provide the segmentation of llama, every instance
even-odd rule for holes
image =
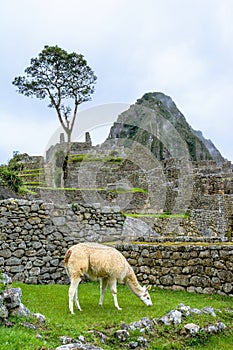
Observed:
[[[100,279],[100,293],[99,306],[103,305],[104,294],[109,283],[114,302],[114,306],[119,310],[121,310],[118,304],[117,295],[117,282],[126,284],[131,290],[145,305],[149,306],[153,305],[148,291],[150,287],[142,287],[138,282],[132,267],[129,264],[123,255],[117,250],[111,247],[96,243],[79,243],[68,249],[65,255],[64,260],[65,268],[70,279],[69,296],[69,309],[72,315],[73,313],[73,301],[75,297],[75,304],[78,310],[82,311],[79,303],[78,294],[78,286],[85,273],[92,280]]]

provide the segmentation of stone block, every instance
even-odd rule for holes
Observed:
[[[22,294],[21,288],[12,288],[4,290],[2,294],[3,302],[7,307],[8,309],[12,309],[19,306],[21,302]]]
[[[40,267],[32,267],[30,271],[29,270],[29,275],[32,276],[38,276],[40,273]]]
[[[161,284],[165,285],[165,286],[169,285],[173,285],[173,277],[170,275],[166,275],[161,277],[160,276],[160,280],[159,278]]]
[[[185,275],[175,275],[173,279],[174,284],[177,285],[184,286],[188,286],[189,284],[189,276]]]
[[[11,256],[11,252],[10,249],[3,249],[5,250],[0,250],[0,256],[6,259],[10,257]]]
[[[11,266],[20,265],[21,263],[21,259],[20,259],[16,257],[12,257],[6,260],[6,265]]]
[[[16,266],[12,266],[10,271],[12,272],[10,273],[19,273],[24,271],[25,267],[22,265],[18,265]]]
[[[222,271],[218,271],[217,273],[217,277],[218,275],[219,279],[226,282],[233,283],[233,272],[229,271],[224,271],[224,270]]]
[[[190,284],[193,285],[197,286],[198,287],[209,287],[211,283],[211,281],[209,277],[203,276],[194,276],[190,278]]]

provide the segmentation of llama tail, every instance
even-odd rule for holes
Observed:
[[[69,277],[68,262],[70,257],[72,253],[71,249],[68,249],[65,255],[64,260],[64,265],[68,275]]]

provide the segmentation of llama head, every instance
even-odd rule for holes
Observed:
[[[140,296],[141,301],[147,306],[152,306],[152,303],[148,290],[150,290],[151,287],[149,286],[147,287],[143,287],[143,291],[141,295]]]

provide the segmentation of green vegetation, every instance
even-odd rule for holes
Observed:
[[[22,161],[26,158],[30,157],[26,153],[20,154],[19,152],[15,152],[12,159],[10,159],[7,166],[9,171],[10,170],[17,172],[22,171],[24,169],[24,165]]]
[[[122,322],[128,323],[140,320],[142,317],[159,318],[182,303],[200,309],[208,305],[219,310],[216,317],[208,315],[193,315],[185,318],[181,325],[166,326],[160,323],[155,326],[155,332],[142,334],[137,331],[132,332],[130,341],[136,340],[139,335],[145,336],[149,342],[149,350],[156,349],[205,350],[223,349],[228,350],[232,349],[233,337],[232,320],[233,314],[227,310],[232,309],[232,298],[215,295],[205,295],[182,292],[176,292],[154,289],[150,292],[153,303],[152,308],[147,308],[123,285],[118,286],[118,295],[119,303],[123,310],[119,311],[114,308],[112,297],[108,289],[107,291],[103,308],[98,308],[99,290],[99,283],[91,283],[81,284],[79,290],[80,302],[83,312],[76,311],[75,315],[70,314],[68,308],[68,286],[60,285],[27,285],[19,283],[13,285],[21,288],[23,292],[23,303],[33,312],[40,312],[46,316],[46,326],[42,327],[35,331],[23,327],[17,319],[12,319],[16,324],[13,328],[1,327],[0,332],[0,350],[9,350],[9,344],[13,350],[30,349],[30,350],[53,349],[60,344],[59,337],[64,335],[77,338],[81,335],[85,336],[87,340],[108,350],[113,349],[127,349],[127,343],[119,343],[113,335],[115,330],[119,329]],[[184,324],[193,322],[202,327],[214,323],[221,321],[227,325],[227,329],[222,333],[215,335],[204,334],[194,337],[188,337],[184,330]],[[97,330],[102,332],[108,337],[106,343],[102,344],[97,335],[87,332],[91,330]],[[36,332],[41,335],[42,339],[36,339]]]
[[[27,330],[19,324],[18,322],[16,326],[12,328],[0,327],[0,338],[1,340],[0,345],[0,349],[3,350],[20,350],[45,349],[47,349],[42,347],[43,342],[35,337],[35,331],[31,330]]]
[[[124,244],[132,244],[141,245],[166,246],[209,246],[213,245],[213,243],[200,241],[195,242],[191,241],[186,242],[178,241],[174,241],[174,236],[166,236],[166,238],[167,240],[163,242],[155,242],[139,241],[121,242]],[[214,245],[217,246],[224,246],[229,245],[227,246],[232,246],[233,244],[232,242],[214,242]],[[116,243],[110,242],[106,242],[106,243],[114,245]]]
[[[23,169],[23,173],[20,174],[22,175],[29,176],[34,174],[36,175],[45,173],[44,172],[44,168],[35,168],[33,169]]]
[[[25,187],[26,186],[28,186],[33,187],[31,186],[37,187],[42,185],[42,186],[47,184],[45,182],[33,181],[35,182],[32,181],[30,182],[24,182]]]
[[[83,162],[104,162],[119,163],[123,162],[124,159],[122,157],[101,155],[94,155],[90,154],[86,153],[88,154],[73,154],[69,156],[69,160],[67,161],[70,163]]]
[[[190,214],[188,213],[181,213],[173,214],[166,212],[164,213],[156,213],[152,214],[140,213],[122,213],[126,216],[134,218],[146,217],[155,218],[159,218],[163,219],[170,218],[189,218],[190,216]]]
[[[48,187],[40,186],[41,183],[27,183],[27,185],[30,185],[30,188],[36,187],[38,189],[56,191],[103,191],[117,193],[128,193],[126,192],[133,193],[147,193],[147,190],[141,189],[142,188],[137,188],[123,189],[109,190],[105,188],[71,188],[65,187],[67,188],[57,187]]]
[[[16,151],[12,159],[10,159],[7,165],[1,165],[0,168],[0,186],[4,186],[17,193],[21,193],[24,192],[24,188],[22,179],[20,177],[19,172],[23,170],[24,166],[22,162],[23,159],[29,155],[25,154],[20,154]]]
[[[3,165],[1,166],[0,167],[0,185],[3,186],[7,187],[11,190],[17,193],[18,192],[20,192],[20,190],[23,184],[23,182],[18,175],[18,172],[13,170],[10,170],[7,166]]]
[[[44,174],[44,169],[25,169],[19,173],[19,177],[23,178],[25,177],[29,177],[34,178],[39,176],[43,176]]]
[[[141,188],[135,187],[131,187],[133,188],[125,189],[121,188],[123,189],[118,188],[120,189],[116,189],[108,190],[109,192],[118,193],[148,193],[148,190],[146,190]]]
[[[0,294],[5,288],[5,286],[3,282],[2,281],[2,273],[0,270]]]
[[[36,192],[32,192],[31,190],[32,188],[35,189],[39,187],[40,186],[46,186],[46,184],[44,176],[44,169],[42,168],[35,169],[31,168],[32,169],[23,169],[23,170],[19,172],[18,176],[22,179],[24,188],[24,192],[26,192],[32,194],[36,194]]]
[[[85,191],[83,190],[88,191],[103,191],[106,189],[102,188],[71,188],[65,187],[67,188],[56,187],[58,188],[53,187],[49,187],[37,186],[38,189],[46,190],[57,191]]]
[[[8,163],[7,165],[0,165],[0,186],[4,186],[17,193],[20,194],[30,193],[33,194],[27,187],[29,185],[44,184],[43,182],[33,181],[34,179],[44,175],[44,168],[34,169],[25,169],[25,165],[24,160],[30,158],[27,153],[21,154],[16,152],[13,157]]]

